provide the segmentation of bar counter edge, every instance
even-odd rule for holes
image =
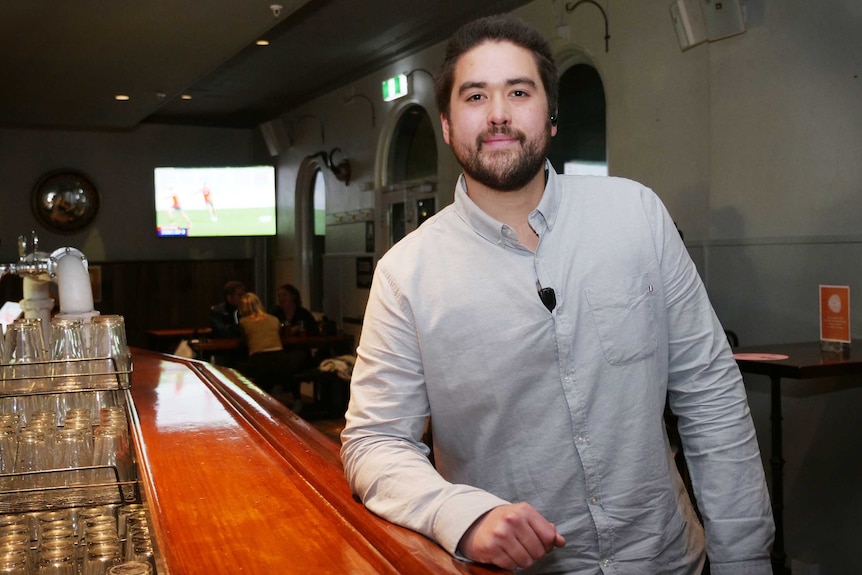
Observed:
[[[278,573],[330,572],[436,574],[499,574],[505,571],[457,560],[424,536],[385,521],[367,510],[352,494],[343,474],[338,444],[236,372],[207,363],[135,348],[133,354],[131,423],[143,499],[149,506],[157,551],[159,575],[189,575],[200,564],[202,573],[260,572],[261,568],[278,569]],[[201,403],[216,404],[215,417],[226,420],[226,428],[215,432],[203,431],[207,422],[195,422]],[[201,525],[200,518],[224,512],[226,518]],[[242,490],[252,479],[262,478],[253,494]],[[189,422],[163,423],[183,413],[190,413]],[[195,490],[184,484],[190,480],[206,483]],[[209,555],[221,556],[220,562],[193,558]],[[237,562],[261,562],[255,565],[230,565],[231,557]],[[249,551],[255,544],[264,547],[259,554]],[[185,443],[189,449],[172,454]]]

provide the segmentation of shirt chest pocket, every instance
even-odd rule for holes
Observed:
[[[643,275],[615,284],[591,287],[584,290],[589,309],[605,358],[612,365],[626,365],[645,359],[654,353],[656,349],[655,310],[657,295],[647,276]]]

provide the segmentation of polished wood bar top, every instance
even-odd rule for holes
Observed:
[[[281,337],[282,343],[285,348],[295,347],[314,348],[339,347],[353,346],[354,336],[346,334],[326,336],[322,335],[316,336],[299,336],[291,335]],[[245,346],[244,340],[240,338],[212,338],[188,342],[189,346],[198,354],[221,351],[226,351],[240,349]]]
[[[248,573],[265,574],[378,574],[403,573],[423,575],[457,573],[491,574],[501,572],[456,560],[430,540],[378,518],[352,497],[341,468],[338,445],[273,399],[230,370],[201,362],[134,349],[131,394],[134,404],[132,428],[144,496],[152,514],[152,529],[165,573],[199,575]]]
[[[822,351],[820,341],[776,344],[733,348],[734,355],[741,372],[795,379],[803,379],[849,375],[862,372],[862,341],[854,341],[846,353]]]

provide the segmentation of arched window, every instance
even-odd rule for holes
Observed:
[[[549,159],[558,173],[607,175],[607,151],[605,95],[602,81],[596,69],[591,65],[580,63],[569,67],[560,78],[560,87],[557,135],[552,139],[549,154]]]
[[[323,256],[325,252],[326,218],[326,190],[325,179],[322,172],[319,168],[315,171],[312,195],[313,200],[309,205],[312,211],[313,231],[311,246],[312,250],[310,276],[310,289],[308,303],[311,310],[323,310],[324,285],[323,278]]]

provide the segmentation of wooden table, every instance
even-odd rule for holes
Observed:
[[[451,574],[498,575],[502,572],[458,561],[425,537],[382,520],[354,499],[343,474],[338,445],[269,396],[233,374],[232,370],[201,362],[134,349],[132,383],[132,429],[143,497],[151,512],[151,528],[157,549],[159,573],[188,575],[283,574],[395,574],[426,575]]]
[[[213,330],[209,327],[202,328],[180,328],[158,329],[146,330],[147,340],[149,349],[166,353],[173,353],[182,339],[186,340],[209,336]]]
[[[352,353],[354,349],[354,336],[346,334],[339,335],[297,336],[292,335],[282,337],[282,343],[285,348],[316,349],[330,349],[340,353]],[[246,346],[243,338],[209,338],[189,341],[189,345],[199,358],[211,357],[219,352],[242,350]]]
[[[787,558],[784,546],[784,523],[783,448],[781,378],[806,379],[853,375],[862,373],[862,342],[855,342],[847,353],[821,351],[821,345],[818,341],[734,348],[734,355],[741,372],[769,376],[771,383],[770,397],[771,401],[771,450],[770,461],[772,469],[772,504],[776,530],[772,554],[773,573],[789,573],[785,564]]]

